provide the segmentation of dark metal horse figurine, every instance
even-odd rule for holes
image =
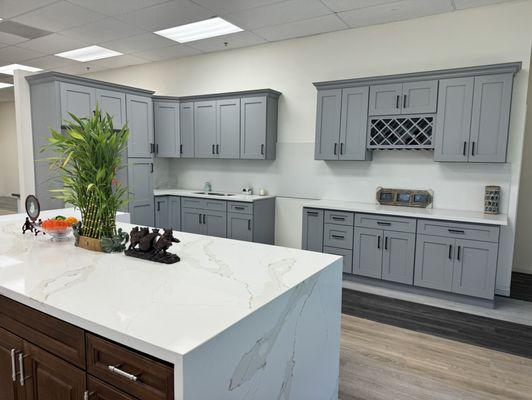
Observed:
[[[125,250],[125,255],[142,259],[152,261],[168,264],[172,264],[181,260],[177,255],[166,252],[174,243],[179,243],[179,240],[173,237],[173,233],[171,229],[165,229],[163,235],[159,234],[159,229],[154,229],[150,232],[149,228],[144,228],[134,227],[130,234],[130,244],[127,250]]]

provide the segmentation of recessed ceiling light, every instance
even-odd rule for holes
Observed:
[[[0,83],[0,89],[1,89],[14,86],[15,85],[7,83],[1,82]]]
[[[13,75],[15,70],[22,70],[30,72],[34,72],[41,71],[42,69],[34,67],[22,65],[20,64],[11,64],[9,65],[1,66],[0,69],[0,74],[4,74]]]
[[[57,56],[74,60],[84,62],[107,58],[122,55],[122,53],[112,50],[98,46],[91,46],[55,54]]]
[[[188,24],[166,29],[155,32],[154,33],[159,35],[181,43],[185,43],[207,38],[219,36],[242,31],[243,29],[219,17]]]

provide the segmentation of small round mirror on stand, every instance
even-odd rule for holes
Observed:
[[[34,222],[36,221],[40,214],[40,204],[37,198],[33,195],[28,195],[26,198],[25,202],[25,206],[26,212],[31,221]]]

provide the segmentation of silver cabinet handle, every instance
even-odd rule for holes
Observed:
[[[94,393],[94,392],[85,391],[84,393],[83,400],[89,400],[90,398]]]
[[[16,374],[17,376],[16,367],[16,351],[15,349],[11,349],[10,354],[11,358],[12,376],[12,381],[15,382],[16,382]]]
[[[24,386],[25,377],[24,370],[24,360],[25,356],[22,353],[18,355],[18,356],[20,375],[19,382],[21,386]]]
[[[118,375],[135,382],[139,379],[138,378],[137,376],[126,372],[120,369],[116,366],[109,365],[108,368],[110,371]]]

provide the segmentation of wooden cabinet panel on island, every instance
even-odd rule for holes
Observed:
[[[18,355],[23,352],[23,340],[15,335],[1,328],[0,329],[0,400],[22,400],[25,398],[23,388],[19,383],[18,376]]]

